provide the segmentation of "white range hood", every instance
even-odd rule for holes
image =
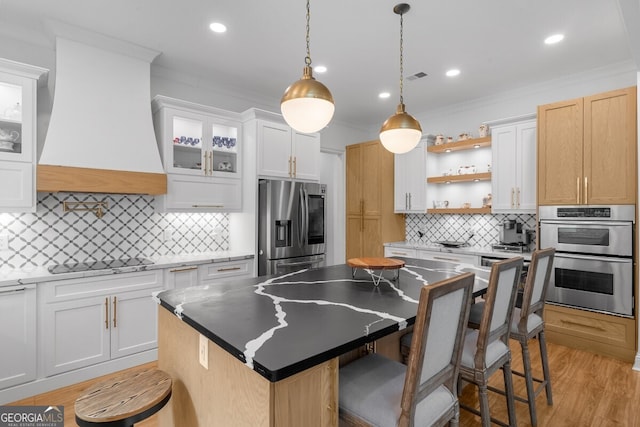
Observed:
[[[140,194],[166,194],[166,180],[153,129],[150,99],[150,64],[158,52],[123,42],[105,38],[100,39],[101,46],[97,47],[57,36],[56,41],[56,84],[51,118],[37,170],[37,190],[45,192],[82,192]]]

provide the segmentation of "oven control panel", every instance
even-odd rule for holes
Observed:
[[[560,218],[611,218],[611,207],[566,207],[564,208],[557,208],[557,217]]]

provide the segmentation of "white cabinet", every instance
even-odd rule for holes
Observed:
[[[479,257],[476,255],[461,254],[457,253],[434,251],[424,250],[417,250],[417,258],[422,259],[448,262],[468,264],[479,266]]]
[[[165,277],[166,289],[179,289],[194,286],[221,286],[225,285],[224,288],[229,288],[224,284],[229,282],[225,279],[236,279],[248,277],[253,277],[253,258],[227,261],[221,261],[195,265],[187,265],[171,268],[165,270]]]
[[[394,159],[394,213],[425,213],[427,208],[426,203],[426,152],[426,146],[427,142],[424,138],[414,149],[407,153],[403,154],[395,154]]]
[[[384,251],[384,257],[401,257],[416,258],[417,253],[415,249],[411,248],[405,248],[390,246],[385,246]]]
[[[162,270],[154,270],[97,277],[64,280],[44,283],[38,285],[40,316],[39,320],[41,353],[45,376],[53,375],[140,352],[155,349],[157,345],[157,305],[151,297],[152,292],[163,290]]]
[[[48,71],[41,68],[6,60],[0,58],[0,183],[0,212],[36,212],[35,172],[36,152],[36,100],[38,81],[43,81]]]
[[[179,212],[218,211],[222,212],[237,211],[241,210],[242,174],[242,165],[241,156],[242,150],[241,125],[238,114],[219,109],[157,95],[153,100],[154,120],[155,132],[168,181],[167,195],[156,197],[160,210]]]
[[[320,174],[320,137],[319,133],[307,134],[298,132],[284,124],[262,120],[257,120],[257,127],[258,167],[257,172],[259,177],[267,177],[286,178],[310,181],[318,181]]]
[[[239,260],[201,264],[198,271],[199,281],[200,285],[219,286],[224,285],[223,279],[231,278],[235,279],[240,278],[253,277],[253,259],[242,259]]]
[[[31,381],[36,378],[36,292],[35,285],[19,285],[21,286],[0,287],[0,389],[6,388]]]
[[[536,213],[536,120],[532,119],[492,127],[492,156],[493,160],[492,191],[493,198],[492,213]]]
[[[199,284],[198,279],[198,271],[199,267],[196,265],[192,265],[188,266],[183,266],[167,269],[165,271],[165,289],[180,289],[193,286],[197,286]]]

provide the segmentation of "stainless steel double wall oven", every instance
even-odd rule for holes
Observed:
[[[543,206],[539,208],[540,234],[539,239],[541,248],[556,247],[554,269],[546,301],[633,318],[634,310],[634,277],[633,272],[635,207],[631,205],[617,205],[615,206]]]

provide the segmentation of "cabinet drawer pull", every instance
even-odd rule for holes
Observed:
[[[599,331],[606,332],[606,329],[601,327],[591,325],[587,325],[582,323],[577,322],[568,320],[564,320],[560,319],[561,323],[569,325],[579,326],[592,329],[595,329]]]
[[[191,206],[194,208],[224,208],[224,205],[200,205],[196,204]]]
[[[170,273],[182,272],[196,270],[199,268],[196,266],[192,266],[190,267],[180,268],[169,270]]]
[[[520,208],[520,188],[516,188],[516,203],[517,203],[516,207],[519,208]]]
[[[23,288],[7,290],[2,290],[1,289],[0,294],[7,294],[11,293],[18,292],[26,291],[26,287],[23,287]]]
[[[290,155],[288,162],[289,168],[288,173],[291,178],[292,176],[292,158]]]
[[[241,270],[241,267],[229,267],[227,268],[220,268],[216,271],[221,272],[232,271]]]
[[[117,326],[117,297],[114,296],[113,299],[113,327],[116,328]]]
[[[106,297],[105,300],[105,329],[109,330],[109,304],[108,297]]]
[[[409,254],[402,252],[397,252],[393,251],[392,250],[391,255],[406,256]]]
[[[293,160],[293,177],[296,177],[297,175],[297,157],[294,157]]]

